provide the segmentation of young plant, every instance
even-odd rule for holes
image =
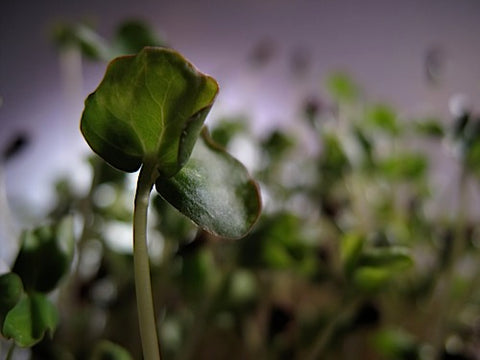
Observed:
[[[98,88],[86,100],[81,122],[81,130],[90,147],[110,165],[125,172],[134,172],[140,169],[134,202],[133,231],[135,281],[141,340],[145,359],[151,360],[160,358],[152,295],[146,234],[149,197],[154,184],[162,197],[206,231],[221,237],[238,238],[246,234],[254,224],[260,212],[260,199],[257,186],[241,163],[234,159],[211,141],[203,124],[218,92],[218,85],[214,79],[199,72],[181,55],[172,49],[147,47],[135,55],[116,58],[109,64],[104,78]]]
[[[31,347],[41,341],[46,333],[52,334],[57,326],[59,318],[56,308],[48,297],[48,293],[58,288],[60,280],[68,273],[73,257],[74,244],[73,227],[73,221],[72,217],[66,217],[56,224],[43,226],[23,233],[21,237],[21,247],[11,271],[0,276],[0,329],[3,336],[8,339],[13,339],[7,358],[12,358],[15,345],[22,347]]]

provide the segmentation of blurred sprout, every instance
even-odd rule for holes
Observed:
[[[326,134],[323,135],[322,142],[323,147],[318,166],[320,175],[328,185],[342,177],[350,168],[350,164],[339,139],[335,134]]]
[[[54,29],[53,35],[55,44],[57,45],[60,50],[65,50],[71,48],[79,49],[86,58],[92,60],[100,60],[107,61],[111,59],[113,55],[107,41],[100,36],[90,27],[85,24],[69,25],[71,24],[58,24]]]
[[[139,20],[127,20],[119,25],[116,31],[113,41],[109,42],[98,34],[92,27],[82,23],[73,25],[67,24],[57,24],[53,32],[54,42],[60,50],[65,50],[71,48],[77,48],[85,58],[97,61],[108,61],[117,56],[137,53],[146,46],[166,46],[166,42],[146,23]]]
[[[242,117],[236,118],[228,118],[220,119],[216,125],[212,129],[210,134],[213,140],[217,143],[225,148],[230,144],[231,140],[240,134],[247,131],[246,119]]]
[[[326,87],[328,91],[330,96],[336,101],[340,103],[344,102],[348,103],[353,102],[359,99],[360,94],[360,90],[358,86],[347,73],[343,72],[335,72],[328,76],[326,83]]]
[[[381,161],[379,165],[380,170],[384,176],[390,179],[399,181],[404,180],[416,180],[420,179],[425,175],[428,165],[426,157],[420,154],[410,153],[403,153],[401,154],[393,155]]]
[[[113,48],[118,55],[133,54],[137,54],[144,46],[166,46],[166,42],[161,38],[158,35],[147,23],[137,20],[129,20],[122,23],[117,29],[113,43]]]
[[[401,128],[397,120],[397,116],[394,110],[389,106],[385,104],[378,104],[371,107],[367,110],[366,117],[366,123],[371,126],[378,129],[386,132],[393,136],[398,135],[401,130]]]
[[[445,131],[443,126],[438,119],[432,118],[428,118],[420,120],[414,122],[414,127],[415,131],[422,135],[429,136],[433,138],[441,138],[445,135]]]
[[[340,257],[346,274],[351,275],[356,267],[358,263],[361,256],[363,247],[365,240],[363,237],[357,234],[350,233],[342,237],[340,247]]]
[[[24,286],[27,291],[50,292],[57,286],[59,282],[69,271],[73,257],[74,245],[73,220],[71,217],[67,217],[57,224],[40,227],[31,231],[27,231],[23,233],[21,241],[21,248],[13,267],[12,271],[21,277]]]
[[[374,344],[380,354],[387,359],[396,360],[405,360],[418,359],[419,355],[418,353],[419,349],[417,343],[411,335],[404,331],[399,329],[386,329],[378,332],[373,339]]]
[[[279,130],[275,130],[264,140],[261,147],[265,150],[269,157],[270,161],[274,162],[280,159],[294,147],[295,143],[294,139],[286,133]]]

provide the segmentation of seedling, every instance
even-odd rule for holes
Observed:
[[[13,340],[7,359],[12,358],[15,344],[24,347],[30,347],[41,341],[46,333],[52,334],[57,325],[59,316],[57,310],[48,297],[49,293],[58,288],[60,280],[68,273],[73,256],[74,241],[73,232],[73,222],[71,217],[66,217],[56,224],[41,226],[37,228],[23,233],[21,237],[21,247],[18,255],[14,263],[12,271],[0,276],[0,328],[2,335]]]
[[[214,79],[199,72],[182,55],[171,49],[147,47],[135,55],[116,58],[109,64],[104,78],[99,86],[86,100],[81,122],[81,130],[90,147],[111,166],[126,172],[134,172],[140,169],[134,202],[133,231],[135,281],[140,331],[144,356],[148,360],[159,359],[160,355],[152,295],[146,233],[148,204],[151,191],[154,185],[161,196],[206,231],[221,237],[238,238],[246,234],[254,224],[259,214],[261,205],[257,186],[240,163],[214,144],[202,126],[218,92],[218,85]]]

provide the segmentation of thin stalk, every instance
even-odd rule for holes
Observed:
[[[147,242],[147,215],[150,193],[154,183],[155,167],[145,163],[140,172],[137,184],[134,206],[133,232],[134,254],[134,267],[135,283],[140,333],[142,343],[142,347],[145,360],[160,360],[160,354],[153,302]]]
[[[6,356],[5,360],[13,360],[13,355],[16,345],[15,346],[15,341],[12,340],[12,342],[8,350],[8,352]]]
[[[346,321],[352,317],[358,305],[361,301],[361,299],[352,299],[344,301],[345,303],[335,318],[325,328],[316,338],[310,351],[306,356],[305,359],[310,360],[323,359],[333,338],[339,329],[344,325]]]
[[[459,200],[453,242],[450,259],[447,265],[443,287],[444,294],[441,294],[440,312],[441,316],[439,317],[436,334],[435,335],[434,344],[437,356],[442,354],[445,340],[448,334],[449,328],[449,323],[453,314],[456,304],[456,299],[450,294],[455,278],[455,274],[457,263],[461,258],[465,250],[466,242],[465,232],[466,224],[466,213],[469,205],[467,187],[467,172],[464,166],[462,166],[459,181],[458,196]]]
[[[5,240],[0,248],[0,258],[6,259],[11,266],[16,253],[18,252],[19,245],[17,240],[19,236],[19,232],[17,228],[9,206],[6,184],[6,174],[4,171],[4,164],[0,161],[0,236],[4,236]]]

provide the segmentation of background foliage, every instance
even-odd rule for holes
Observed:
[[[372,102],[346,73],[333,73],[326,84],[330,99],[324,100],[315,95],[306,101],[292,129],[275,129],[265,136],[254,135],[240,117],[217,119],[211,127],[212,138],[228,150],[241,140],[253,149],[257,166],[250,169],[260,183],[264,201],[264,211],[255,228],[245,239],[233,241],[218,238],[198,230],[158,195],[152,200],[150,230],[153,287],[164,359],[477,359],[480,351],[479,330],[480,231],[477,214],[471,210],[471,191],[478,191],[480,168],[480,117],[467,108],[453,119],[404,119],[391,105]],[[132,192],[128,177],[94,156],[89,158],[93,176],[89,192],[79,195],[67,179],[57,181],[57,202],[46,218],[52,223],[22,234],[22,246],[10,273],[0,277],[0,316],[4,338],[14,338],[18,346],[31,346],[32,359],[140,359],[141,355],[136,315],[131,251],[118,245],[123,233],[130,234]],[[75,47],[94,60],[104,61],[120,53],[136,52],[144,46],[163,44],[142,24],[135,22],[121,25],[111,46],[89,28],[65,25],[55,36],[60,49]],[[435,150],[438,159],[454,157],[457,164],[449,175],[456,180],[457,204],[445,204],[432,185],[430,148]],[[73,259],[72,221],[79,225]],[[16,153],[9,148],[4,153],[7,160]],[[451,215],[438,206],[455,208]]]

